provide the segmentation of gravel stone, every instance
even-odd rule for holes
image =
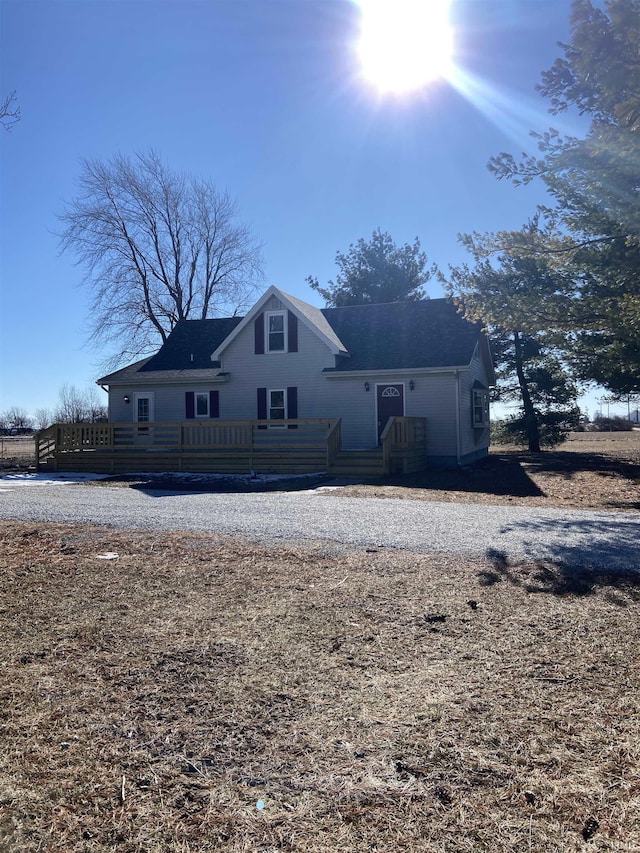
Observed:
[[[305,492],[235,493],[217,494],[51,484],[40,482],[15,484],[9,480],[0,480],[0,518],[36,522],[83,523],[149,530],[204,532],[237,535],[265,543],[277,541],[324,542],[329,550],[384,547],[426,553],[445,553],[502,560],[521,559],[545,560],[602,571],[640,571],[640,515],[636,513],[577,511],[448,503],[340,497],[324,494],[321,489]]]

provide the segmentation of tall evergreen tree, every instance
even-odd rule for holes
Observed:
[[[307,281],[314,290],[318,291],[330,307],[359,304],[413,301],[425,298],[423,286],[432,276],[434,269],[427,266],[428,262],[417,237],[413,244],[397,245],[389,234],[377,228],[368,242],[361,237],[355,245],[351,243],[348,252],[336,252],[336,263],[339,269],[335,282],[330,280],[327,287],[322,287],[315,276],[307,276]]]
[[[570,301],[572,282],[541,259],[506,253],[490,260],[491,246],[479,236],[462,238],[476,261],[473,269],[466,265],[451,269],[449,281],[440,276],[445,287],[469,320],[482,322],[490,337],[498,381],[494,396],[496,400],[519,403],[519,411],[506,424],[515,438],[524,438],[531,452],[540,452],[542,443],[553,443],[577,421],[577,388],[567,373],[561,358],[564,336],[561,331]],[[527,230],[535,232],[535,224]]]
[[[498,177],[511,179],[515,185],[541,178],[556,203],[543,211],[555,234],[554,239],[534,248],[575,280],[575,298],[571,308],[576,333],[572,340],[574,365],[582,378],[596,381],[618,393],[632,393],[640,390],[640,179],[640,0],[608,0],[602,10],[588,0],[574,0],[571,13],[571,40],[562,46],[564,54],[543,74],[539,92],[550,100],[552,114],[573,110],[591,119],[585,138],[563,137],[555,130],[534,134],[540,152],[517,161],[512,155],[503,153],[491,161],[490,167]],[[495,239],[497,249],[527,251],[519,235],[504,233]]]

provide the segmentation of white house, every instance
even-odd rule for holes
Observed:
[[[489,388],[495,380],[488,342],[480,327],[465,320],[448,299],[441,299],[320,309],[271,286],[244,317],[180,321],[156,354],[97,380],[109,394],[109,421],[113,423],[265,421],[268,427],[284,426],[279,421],[316,418],[340,420],[343,450],[377,448],[389,417],[425,418],[427,464],[452,465],[468,464],[486,455],[489,447]]]

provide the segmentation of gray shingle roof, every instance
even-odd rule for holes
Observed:
[[[481,335],[480,326],[466,321],[448,299],[441,299],[317,309],[287,295],[297,309],[327,336],[327,332],[349,354],[334,368],[326,368],[325,373],[426,368],[461,367],[469,364]],[[185,380],[190,376],[194,379],[220,367],[219,362],[211,361],[211,355],[244,318],[239,317],[181,321],[174,328],[166,342],[154,356],[131,365],[99,380],[100,384],[133,379],[135,375],[149,380],[167,378],[172,374]]]
[[[241,317],[198,320],[183,320],[176,325],[163,346],[139,371],[148,372],[163,370],[209,369],[220,366],[218,362],[211,362],[211,355],[222,342],[241,321]]]
[[[351,357],[340,362],[331,372],[345,372],[369,370],[430,368],[463,366],[469,364],[481,334],[480,327],[465,320],[450,301],[443,299],[365,305],[323,309],[323,314],[346,347]]]
[[[322,309],[313,306],[287,293],[282,292],[300,314],[308,320],[310,324],[320,330],[325,337],[329,340],[336,350],[341,351],[345,351],[346,349],[336,332],[327,320]]]

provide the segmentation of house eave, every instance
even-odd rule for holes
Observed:
[[[215,385],[227,383],[230,378],[230,373],[204,369],[194,370],[172,370],[170,376],[165,372],[149,372],[145,374],[133,374],[127,377],[108,382],[104,384],[110,387],[122,387],[136,385],[146,386],[171,385],[178,383],[182,385],[189,384],[196,384],[204,382]]]
[[[326,378],[344,380],[351,378],[369,378],[373,376],[395,376],[399,374],[416,376],[443,373],[454,373],[471,369],[469,364],[464,365],[440,366],[435,367],[405,368],[404,367],[379,369],[365,369],[345,371],[341,370],[339,371],[334,368],[325,368],[322,373]]]

